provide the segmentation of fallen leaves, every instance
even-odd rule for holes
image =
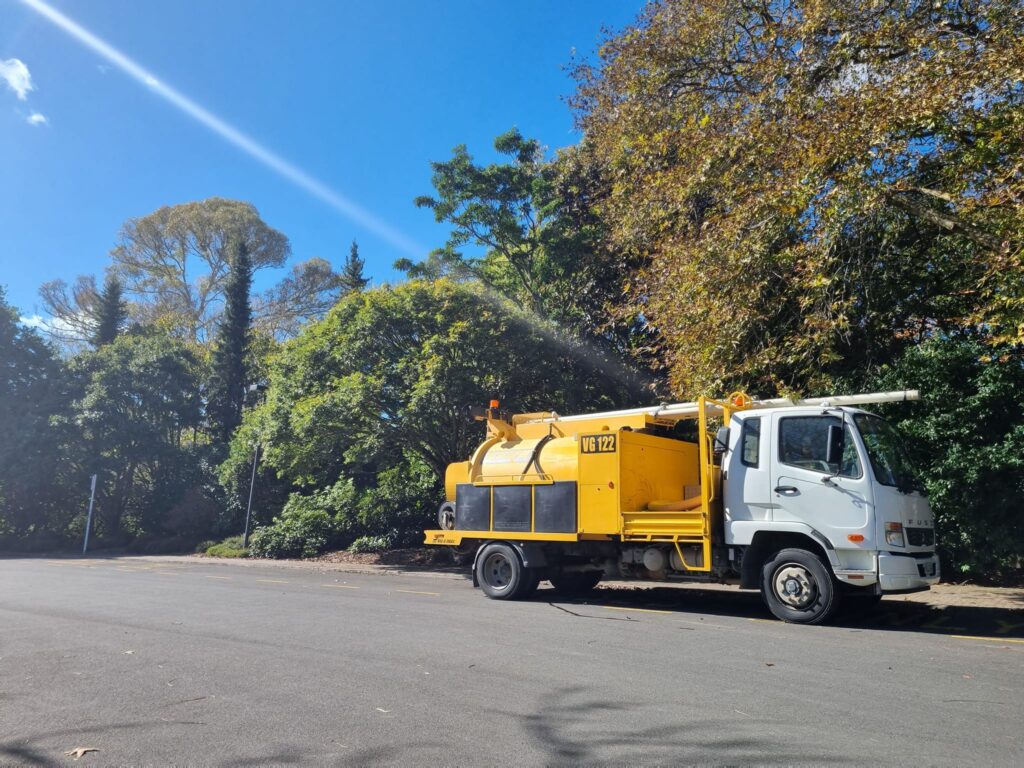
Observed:
[[[92,752],[99,752],[99,748],[83,747],[77,747],[63,753],[66,755],[76,760],[78,760],[86,754]]]

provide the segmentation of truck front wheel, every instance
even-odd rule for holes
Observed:
[[[535,569],[525,568],[513,548],[504,544],[495,543],[487,546],[477,557],[476,570],[477,581],[482,590],[489,598],[506,600],[517,599],[527,596],[536,589],[539,577]]]
[[[762,572],[762,594],[769,609],[778,618],[786,622],[801,624],[820,624],[829,619],[839,607],[839,594],[834,580],[828,568],[817,555],[806,550],[793,548],[779,551],[764,565]]]

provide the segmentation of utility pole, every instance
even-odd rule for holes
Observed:
[[[243,547],[248,548],[250,528],[251,514],[253,495],[260,448],[258,435],[254,449],[254,453],[247,507],[243,539]],[[249,401],[251,406],[257,405],[267,388],[266,384],[262,383],[253,383],[248,386],[244,400]]]
[[[247,548],[249,539],[251,512],[254,487],[260,447],[257,441],[254,450],[254,454],[251,477],[250,488],[248,499],[243,541],[243,548]]]
[[[95,492],[97,483],[97,475],[93,474],[91,477],[91,484],[90,499],[87,518],[87,522],[85,530],[82,554],[86,555],[93,513]]]

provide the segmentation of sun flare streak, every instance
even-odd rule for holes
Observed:
[[[426,253],[425,249],[384,221],[260,144],[239,130],[165,83],[127,56],[71,19],[41,0],[21,0],[24,4],[157,95],[208,129],[292,183],[324,202],[343,215],[411,256],[421,257]]]

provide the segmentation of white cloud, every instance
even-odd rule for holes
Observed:
[[[36,314],[29,316],[21,316],[19,319],[20,323],[26,327],[38,329],[47,329],[49,326],[45,318],[38,314]]]
[[[48,120],[45,115],[38,112],[33,112],[26,118],[26,122],[31,125],[36,126],[44,125],[48,124]]]
[[[29,92],[35,89],[29,70],[23,61],[15,58],[0,61],[0,79],[4,80],[9,88],[15,92],[19,100],[25,101]]]

